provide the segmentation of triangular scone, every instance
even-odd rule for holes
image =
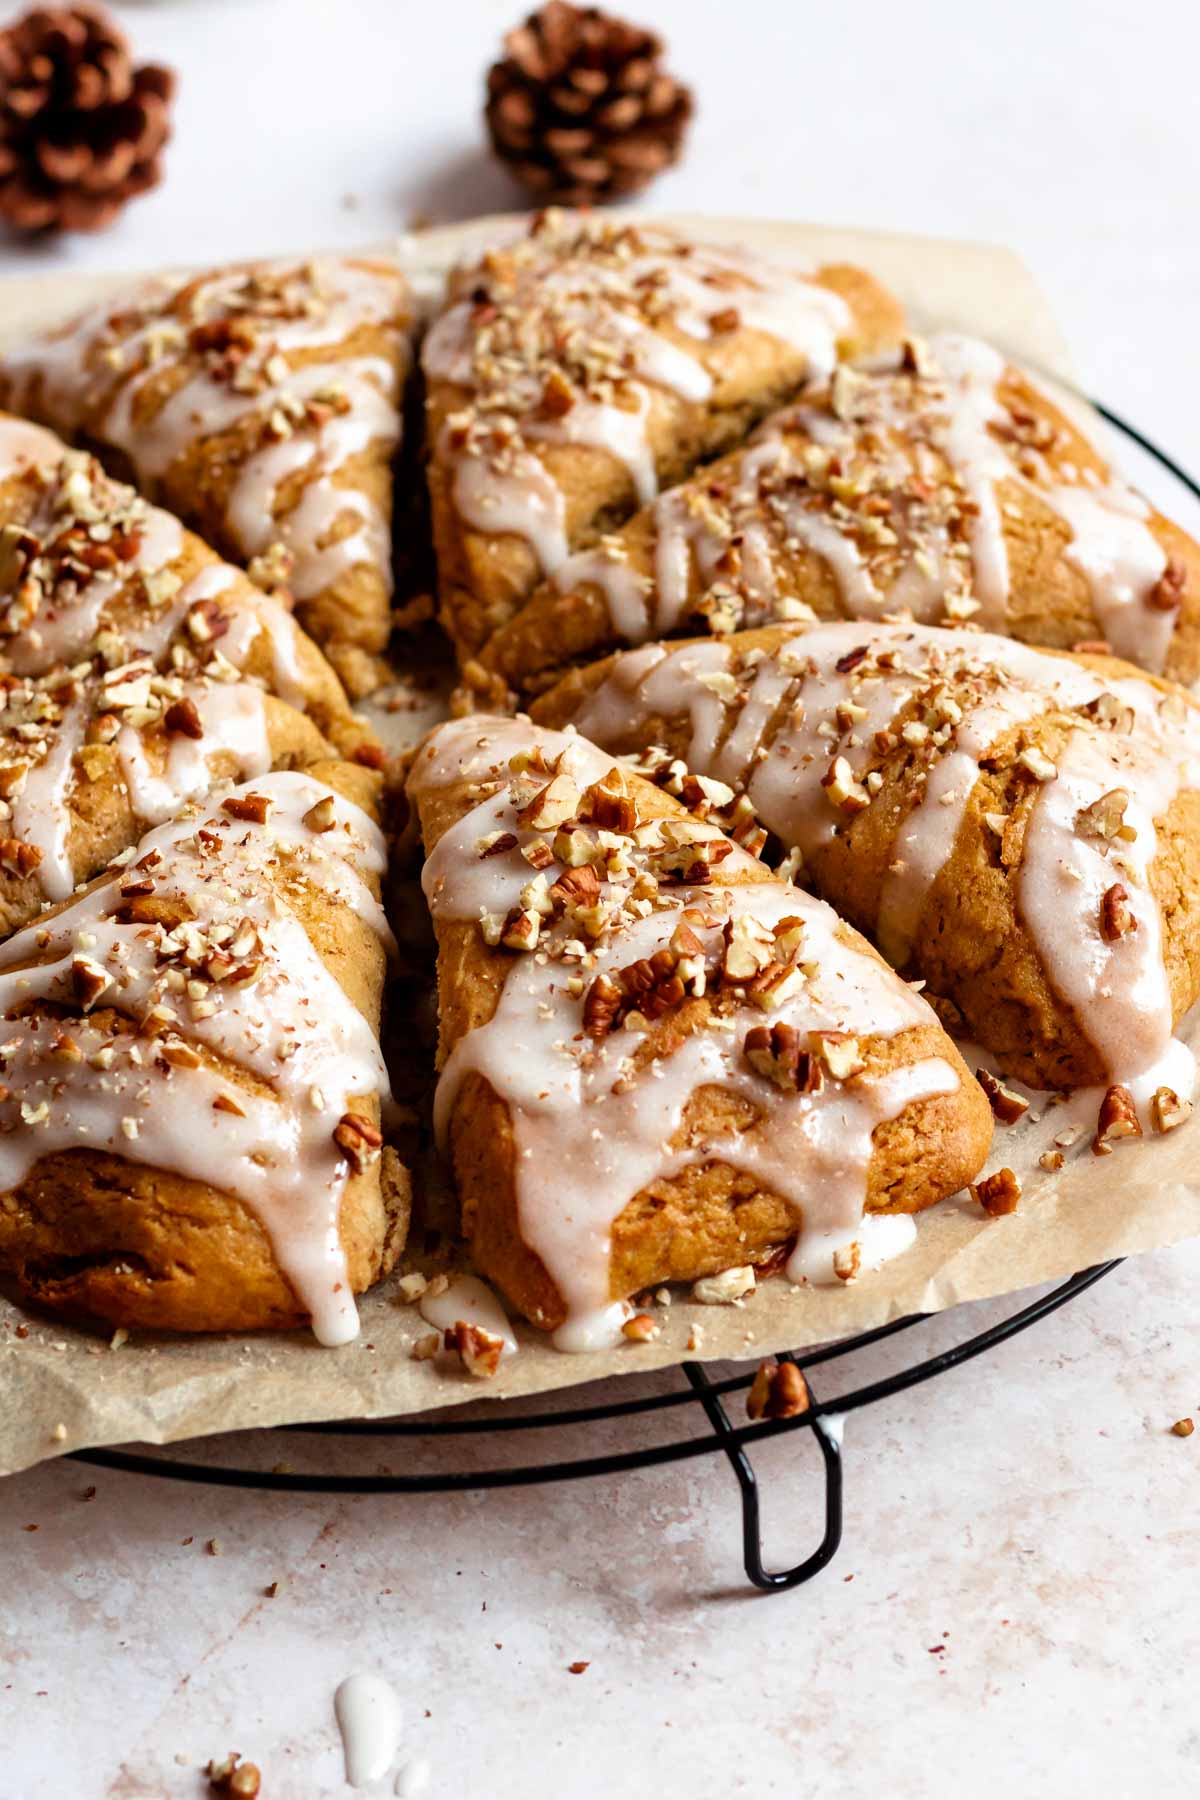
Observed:
[[[481,660],[513,689],[537,692],[562,667],[618,647],[705,629],[720,634],[784,620],[909,615],[923,623],[970,623],[1058,649],[1100,639],[1131,661],[1190,682],[1200,676],[1200,546],[1118,481],[1097,448],[1047,395],[985,343],[944,336],[909,348],[899,368],[866,373],[846,367],[763,424],[747,445],[695,474],[591,548],[571,556],[488,645]]]
[[[645,751],[669,786],[676,756],[696,775],[721,780],[748,796],[761,827],[801,854],[804,878],[932,994],[951,1003],[970,1036],[995,1053],[1009,1073],[1044,1087],[1126,1088],[1151,1122],[1191,1098],[1196,1066],[1172,1028],[1200,994],[1200,707],[1183,690],[1109,657],[1037,650],[995,636],[933,627],[839,623],[765,630],[674,646],[646,646],[569,677],[534,709],[549,724],[572,722],[613,751]]]
[[[279,601],[262,593],[241,571],[221,561],[175,517],[148,504],[127,486],[110,478],[90,454],[68,450],[51,432],[0,414],[0,673],[37,677],[98,659],[107,669],[146,655],[158,671],[187,676],[204,667],[219,677],[243,673],[306,713],[341,751],[351,753],[373,742],[369,730],[352,712],[344,690],[327,661]]]
[[[188,277],[156,277],[104,301],[78,319],[0,358],[0,402],[109,455],[148,497],[163,501],[226,556],[254,566],[268,587],[285,586],[295,596],[300,622],[327,651],[351,691],[362,693],[379,680],[375,659],[386,645],[390,619],[392,458],[399,439],[401,392],[409,361],[410,306],[407,285],[398,268],[387,263],[332,257],[305,261],[234,265]]]
[[[403,1243],[408,1211],[407,1175],[381,1147],[380,1106],[388,1088],[377,1036],[385,971],[384,922],[378,898],[385,844],[373,816],[375,777],[337,763],[267,776],[154,831],[95,886],[0,948],[0,1075],[0,1263],[39,1304],[124,1325],[191,1331],[243,1330],[311,1321],[322,1342],[345,1342],[358,1329],[353,1297],[390,1268]]]
[[[148,826],[168,819],[221,783],[261,775],[273,769],[303,767],[329,755],[329,747],[308,717],[253,682],[198,672],[188,678],[156,674],[152,660],[141,657],[105,672],[100,661],[41,677],[0,677],[0,938],[32,918],[46,902],[61,902],[136,840]]]
[[[795,1239],[788,1267],[794,1279],[843,1279],[911,1239],[911,1226],[881,1227],[877,1215],[914,1213],[955,1191],[979,1170],[992,1135],[989,1106],[927,1004],[827,907],[771,874],[718,828],[579,738],[484,715],[439,727],[415,758],[409,781],[428,855],[423,880],[438,936],[442,1071],[436,1100],[439,1129],[455,1170],[472,1257],[530,1321],[559,1331],[561,1347],[584,1350],[612,1341],[634,1292],[668,1279],[689,1279],[767,1258]]]
[[[442,617],[464,665],[571,551],[616,524],[705,459],[726,450],[809,377],[828,375],[839,358],[897,345],[903,323],[898,303],[867,274],[837,265],[802,274],[735,250],[699,244],[654,227],[552,212],[535,221],[527,238],[491,250],[455,278],[447,309],[429,332],[422,352],[427,391],[430,490]]]

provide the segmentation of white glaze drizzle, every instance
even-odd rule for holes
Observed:
[[[837,341],[851,320],[843,298],[792,271],[740,250],[682,243],[667,233],[639,226],[634,233],[574,224],[516,247],[518,275],[502,304],[505,337],[497,353],[473,298],[455,300],[435,323],[424,341],[423,364],[428,377],[466,388],[479,405],[481,427],[503,418],[511,429],[502,443],[488,430],[463,432],[452,441],[442,438],[439,453],[454,466],[453,497],[460,515],[476,529],[525,537],[545,573],[553,573],[567,557],[560,494],[539,458],[521,445],[573,443],[605,451],[629,471],[639,505],[650,503],[657,491],[657,472],[648,430],[656,388],[698,405],[709,398],[714,384],[704,356],[718,329],[713,321],[732,308],[739,326],[774,336],[804,354],[810,378],[827,377],[837,360]],[[575,374],[587,363],[587,373],[570,409],[556,416],[540,406],[546,367],[561,357]],[[666,336],[641,310],[652,303],[695,345],[695,352]]]
[[[673,1050],[639,1069],[631,1061],[643,1039],[627,1024],[595,1044],[580,1031],[581,999],[567,985],[581,963],[554,953],[518,957],[507,975],[495,1015],[454,1045],[438,1085],[434,1118],[443,1144],[465,1075],[480,1073],[507,1104],[516,1142],[515,1179],[522,1236],[543,1261],[568,1309],[554,1342],[562,1350],[590,1350],[611,1342],[624,1314],[609,1290],[611,1231],[624,1206],[652,1180],[715,1159],[747,1172],[797,1208],[796,1276],[807,1275],[802,1245],[824,1236],[831,1255],[861,1229],[874,1128],[919,1100],[957,1091],[958,1075],[936,1056],[812,1094],[784,1093],[742,1058],[742,1039],[765,1015],[751,1000],[731,1004],[718,1025],[688,1034]],[[627,913],[587,951],[587,977],[619,969],[668,946],[685,907],[697,908],[705,921],[694,926],[709,951],[720,944],[723,925],[747,916],[767,927],[797,916],[803,921],[805,983],[770,1019],[806,1034],[820,1029],[886,1037],[935,1021],[924,1000],[866,953],[844,942],[832,910],[782,881],[662,890],[659,909],[639,918]],[[547,760],[565,757],[573,779],[594,779],[613,764],[580,740],[513,721],[467,719],[441,728],[415,763],[410,785],[417,795],[450,782],[502,779],[500,792],[488,795],[440,840],[428,862],[423,885],[436,919],[472,917],[480,897],[474,873],[488,868],[488,904],[502,907],[529,866],[516,850],[480,860],[477,844],[501,827],[526,840],[507,792],[507,758],[513,747],[540,747]],[[671,1147],[694,1093],[711,1085],[744,1097],[762,1116],[755,1127],[680,1148]],[[722,870],[742,869],[742,861],[726,859]],[[562,865],[543,871],[552,883]]]
[[[1027,831],[1017,885],[1018,907],[1056,991],[1076,1010],[1113,1080],[1126,1083],[1176,1056],[1158,912],[1147,883],[1156,845],[1153,820],[1164,815],[1178,792],[1200,786],[1200,714],[1177,695],[1167,702],[1149,683],[1131,678],[1108,679],[1079,664],[1000,638],[920,626],[838,623],[799,632],[734,679],[732,651],[716,641],[669,650],[657,645],[619,657],[610,676],[583,704],[574,723],[602,745],[621,743],[653,716],[690,718],[689,766],[747,792],[763,824],[811,861],[834,836],[840,819],[821,784],[837,754],[859,778],[873,765],[873,734],[890,729],[917,695],[942,682],[964,707],[928,773],[922,799],[901,823],[879,902],[876,936],[889,959],[903,967],[912,948],[930,889],[953,850],[984,754],[1007,730],[1054,711],[1077,716],[1055,778],[1041,785]],[[1079,812],[1117,788],[1132,796],[1126,819],[1136,838],[1116,845],[1074,829]],[[1128,889],[1137,927],[1110,944],[1099,934],[1100,896],[1119,879]],[[1080,713],[1106,693],[1131,711],[1131,732],[1102,731]],[[888,670],[836,665],[863,645],[896,659]],[[831,728],[838,705],[853,701],[864,713],[845,728]],[[779,727],[766,750],[763,736],[775,722]],[[956,676],[971,677],[970,700]],[[785,695],[791,711],[777,719]]]
[[[382,834],[365,813],[312,777],[283,771],[231,791],[267,795],[272,807],[264,825],[233,818],[216,805],[152,830],[123,865],[58,914],[18,933],[0,948],[0,1010],[4,1019],[3,1066],[6,1096],[0,1103],[0,1191],[17,1186],[41,1156],[84,1146],[175,1172],[239,1196],[261,1221],[278,1261],[323,1343],[340,1344],[357,1334],[357,1317],[337,1225],[348,1163],[331,1135],[343,1114],[368,1095],[387,1096],[386,1074],[375,1033],[329,972],[270,871],[287,851],[293,878],[318,887],[383,933],[382,910],[359,871],[381,872],[385,858]],[[61,1023],[81,1057],[66,1061],[51,1048],[57,1027],[36,1002],[73,999],[73,960],[82,955],[108,979],[95,1004],[122,1014],[120,1030],[100,1029],[87,1014]],[[122,887],[144,871],[159,896],[183,900],[193,919],[166,940],[162,928],[121,921]],[[174,1067],[159,1053],[177,1036],[252,1073],[267,1091],[239,1088],[206,1063],[190,1068]],[[239,969],[259,964],[254,980],[213,979],[205,958],[220,944]],[[303,823],[305,812],[327,796],[334,800],[334,827],[315,833]],[[240,1113],[215,1107],[220,1096],[233,1097]]]
[[[866,404],[843,419],[812,397],[771,418],[721,476],[723,491],[715,504],[703,477],[661,496],[653,508],[654,569],[650,580],[631,567],[619,536],[570,558],[551,573],[561,593],[592,583],[603,591],[617,636],[633,644],[677,631],[688,616],[712,612],[722,588],[720,565],[732,539],[738,546],[734,625],[749,628],[788,617],[788,601],[780,592],[780,573],[801,549],[820,556],[836,580],[842,610],[855,619],[907,612],[918,621],[938,621],[949,596],[962,596],[976,625],[1003,632],[1011,585],[1001,483],[1018,488],[1055,511],[1072,530],[1063,556],[1085,577],[1100,630],[1117,653],[1157,672],[1164,667],[1178,612],[1146,604],[1167,566],[1167,556],[1147,524],[1149,509],[1139,495],[1116,480],[1100,486],[1088,470],[1072,486],[1027,444],[1019,464],[1006,437],[1013,420],[997,391],[1008,364],[990,345],[965,337],[944,334],[929,343],[930,368],[914,394],[901,389],[894,367],[857,379]],[[966,566],[938,509],[914,512],[904,529],[912,537],[901,549],[895,529],[828,490],[824,473],[813,482],[794,434],[837,458],[848,475],[864,445],[881,493],[902,490],[913,481],[914,463],[887,440],[889,432],[910,437],[917,445],[916,473],[937,488],[937,473],[923,469],[920,450],[927,444],[945,461],[966,503],[960,522],[970,554]],[[889,544],[887,579],[870,550]]]
[[[249,418],[290,416],[285,438],[250,455],[239,468],[228,505],[228,525],[249,557],[280,540],[296,557],[291,586],[300,599],[312,598],[358,564],[369,564],[390,585],[390,533],[387,521],[367,494],[337,484],[334,478],[350,457],[370,447],[389,457],[400,439],[397,372],[386,357],[332,356],[287,368],[283,358],[341,344],[363,325],[386,330],[389,347],[403,351],[399,277],[334,259],[304,268],[282,263],[219,271],[191,290],[190,316],[201,321],[249,312],[260,328],[265,373],[257,383],[237,386],[201,367],[147,415],[138,409],[142,389],[188,353],[187,334],[171,317],[170,307],[186,284],[181,278],[161,278],[91,309],[70,326],[5,354],[4,368],[20,406],[40,379],[42,406],[65,431],[79,428],[98,392],[113,384],[113,369],[102,363],[95,377],[97,355],[113,346],[125,370],[95,434],[127,453],[143,481],[161,479],[196,440],[236,428]],[[245,283],[264,279],[290,280],[312,308],[292,317],[257,314]],[[275,517],[282,482],[299,473],[306,483],[296,506]],[[332,392],[340,409],[295,427],[307,404]],[[357,528],[330,542],[332,530],[345,517],[357,517]]]

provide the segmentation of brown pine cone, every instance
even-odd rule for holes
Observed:
[[[661,67],[662,42],[654,33],[614,18],[595,7],[580,8],[561,0],[551,0],[504,38],[504,56],[488,71],[486,119],[495,151],[539,201],[580,204],[610,201],[636,193],[678,158],[692,109],[692,94]]]
[[[129,199],[156,186],[161,176],[161,153],[170,133],[169,107],[175,85],[172,72],[155,64],[134,68],[128,42],[113,20],[97,7],[34,8],[0,33],[0,215],[18,230],[32,232],[56,229],[93,231],[108,226]]]

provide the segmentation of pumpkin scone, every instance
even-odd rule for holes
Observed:
[[[217,677],[243,674],[306,713],[339,750],[350,755],[374,740],[367,726],[353,714],[343,686],[324,657],[278,600],[265,594],[239,570],[221,561],[174,516],[145,502],[131,488],[109,477],[91,454],[69,449],[49,431],[0,413],[0,674],[36,678],[97,660],[107,671],[135,658],[148,657],[158,672],[187,676],[205,668]]]
[[[925,1001],[824,904],[777,878],[717,826],[580,738],[482,714],[438,727],[416,756],[408,783],[428,854],[423,880],[438,936],[441,1034],[437,1124],[455,1172],[472,1259],[530,1321],[555,1332],[558,1347],[580,1351],[616,1341],[635,1292],[656,1283],[784,1259],[793,1280],[846,1281],[912,1241],[911,1215],[956,1191],[980,1169],[993,1126],[987,1101]]]
[[[168,505],[223,554],[244,565],[269,589],[284,587],[295,597],[299,619],[357,695],[376,685],[390,624],[392,460],[399,438],[402,389],[409,365],[411,313],[407,283],[397,267],[384,262],[332,257],[297,261],[239,264],[188,277],[152,277],[0,358],[0,402],[102,453],[147,496]]]
[[[1068,649],[1099,640],[1130,661],[1190,683],[1200,677],[1200,546],[1119,481],[1097,448],[1047,394],[988,345],[961,336],[910,342],[895,366],[866,372],[845,366],[764,423],[746,445],[700,471],[591,547],[567,558],[488,645],[480,660],[509,687],[528,693],[545,687],[564,666],[627,645],[706,629],[718,635],[782,621],[909,616],[922,623],[970,623],[1038,645]]]
[[[38,1304],[123,1325],[188,1331],[245,1330],[310,1322],[321,1342],[344,1343],[358,1330],[353,1297],[390,1268],[404,1242],[409,1178],[389,1151],[381,1151],[380,1106],[388,1088],[378,1038],[387,933],[378,899],[385,844],[373,816],[377,777],[350,765],[324,762],[305,772],[272,773],[154,829],[91,888],[0,947],[0,1074],[0,1264]]]
[[[998,1057],[1007,1073],[1043,1087],[1104,1089],[1107,1115],[1123,1110],[1126,1130],[1181,1122],[1192,1102],[1196,1062],[1172,1029],[1200,994],[1200,707],[1184,690],[1111,657],[1039,650],[988,634],[932,627],[840,622],[812,627],[780,627],[672,646],[645,646],[569,676],[534,709],[547,724],[573,723],[612,751],[640,751],[669,790],[690,774],[727,784],[745,797],[747,815],[791,850],[812,887],[877,943],[891,962],[951,1008],[948,1018]]]
[[[480,647],[575,550],[594,541],[702,461],[727,449],[807,379],[830,375],[838,359],[897,347],[903,330],[900,306],[870,275],[840,264],[801,273],[734,249],[695,242],[658,228],[551,211],[535,220],[527,236],[491,249],[452,279],[448,305],[424,340],[430,497],[442,616],[470,682]]]

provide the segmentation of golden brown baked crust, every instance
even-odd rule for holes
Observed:
[[[149,495],[172,508],[224,554],[251,567],[269,589],[291,587],[301,621],[357,694],[376,686],[390,622],[391,459],[398,439],[400,398],[409,360],[410,307],[406,281],[394,265],[360,259],[328,258],[295,263],[233,265],[188,279],[160,277],[110,300],[0,361],[0,401],[99,451]]]
[[[1067,948],[1156,942],[1159,929],[1166,1030],[1200,997],[1200,795],[1190,781],[1200,712],[1183,690],[1111,657],[1027,651],[986,636],[887,626],[770,627],[706,645],[699,673],[688,644],[632,651],[568,675],[534,705],[535,718],[552,728],[577,723],[612,751],[685,758],[696,773],[738,779],[724,752],[756,682],[769,680],[781,655],[786,679],[757,728],[741,730],[735,756],[764,825],[789,845],[802,844],[804,875],[816,891],[950,1008],[945,1017],[999,1057],[1006,1071],[1039,1087],[1071,1088],[1120,1081],[1120,1044],[1109,1043],[1090,1009],[1064,987]],[[1074,813],[1060,835],[1064,859],[1086,844],[1102,849],[1110,867],[1104,893],[1148,894],[1152,916],[1115,934],[1089,881],[1070,879],[1042,917],[1046,878],[1027,874],[1029,822],[1084,757]],[[1168,800],[1153,815],[1154,848],[1145,872],[1138,845],[1096,835],[1110,828],[1103,803],[1113,794],[1131,797],[1130,814],[1160,791]],[[975,715],[999,697],[1011,706],[949,782],[940,780]],[[951,829],[920,883],[905,893],[905,867],[921,863],[909,831],[937,846],[938,813]],[[877,710],[881,682],[895,684],[894,710]],[[1125,801],[1114,803],[1115,830],[1126,832]],[[863,726],[859,703],[877,708]],[[1160,980],[1155,959],[1143,978]]]
[[[722,453],[823,365],[897,344],[903,321],[898,303],[858,269],[833,264],[803,278],[731,252],[704,248],[644,226],[580,223],[579,215],[551,214],[536,222],[527,240],[490,251],[452,284],[449,307],[424,346],[431,504],[442,618],[464,665],[527,598],[554,553],[588,543],[632,513],[647,482],[675,483],[703,459]],[[498,489],[507,520],[490,521]],[[464,480],[480,490],[464,513]],[[524,493],[514,497],[513,471]]]
[[[868,374],[846,368],[769,421],[744,445],[691,477],[540,585],[520,611],[490,640],[480,659],[508,688],[538,693],[570,662],[595,658],[620,645],[707,629],[718,633],[810,618],[873,617],[906,611],[927,623],[971,622],[1033,644],[1064,649],[1106,638],[1119,654],[1188,683],[1200,676],[1200,549],[1185,532],[1121,487],[1098,449],[1047,394],[986,346],[955,338],[912,347],[904,367]]]
[[[288,1097],[243,1050],[204,1033],[178,997],[169,1025],[138,1025],[120,1004],[90,1007],[78,982],[53,1000],[31,1002],[53,1044],[39,1055],[59,1058],[65,1085],[39,1117],[47,1083],[38,1054],[17,1049],[11,1009],[4,1066],[28,1070],[25,1108],[4,1090],[2,1156],[27,1160],[27,1172],[0,1196],[0,1261],[30,1298],[53,1309],[121,1325],[185,1331],[246,1330],[302,1323],[311,1311],[280,1264],[288,1260],[265,1226],[263,1210],[238,1191],[238,1139],[226,1156],[219,1143],[209,1159],[230,1170],[228,1189],[174,1163],[57,1143],[38,1157],[36,1132],[55,1132],[58,1108],[71,1106],[72,1055],[99,1036],[119,1045],[105,1123],[89,1135],[121,1141],[117,1116],[139,1106],[135,1088],[119,1077],[132,1046],[142,1041],[141,1064],[162,1078],[142,1119],[141,1139],[157,1130],[154,1107],[175,1106],[177,1134],[194,1136],[198,1155],[216,1108],[226,1124],[238,1107],[261,1106],[267,1124]],[[327,827],[302,828],[301,810],[339,795],[373,814],[379,781],[371,772],[340,763],[317,763],[301,777],[271,776],[233,791],[232,804],[261,793],[289,822],[256,863],[244,904],[253,905],[253,890],[281,901],[333,983],[323,1000],[340,992],[362,1031],[377,1032],[385,970],[384,952],[373,921],[325,884],[324,864],[312,859]],[[392,1266],[403,1245],[409,1209],[409,1177],[392,1153],[378,1154],[379,1100],[370,1066],[362,1063],[359,1091],[346,1096],[366,1135],[354,1135],[335,1220],[350,1292],[361,1292]],[[183,905],[169,875],[167,862],[147,868],[144,858],[103,879],[89,897],[46,914],[41,926],[48,934],[116,882],[127,899],[117,916],[149,936],[188,917],[206,918],[197,887]],[[223,808],[193,815],[208,839],[200,861],[235,883],[255,825]],[[30,935],[9,945],[0,980],[11,991],[14,971],[36,969],[40,953]],[[378,858],[347,851],[368,891],[379,892]],[[265,964],[256,981],[274,995],[279,972],[269,938],[263,937]],[[245,987],[243,974],[221,975],[206,965],[210,999],[224,980]],[[302,1113],[291,1156],[310,1156]],[[328,1179],[328,1159],[314,1167],[314,1181]],[[333,1037],[343,1024],[332,1015],[322,1021]],[[276,1231],[287,1230],[286,1214],[274,1213]],[[354,832],[364,815],[347,813]]]
[[[507,752],[522,739],[528,751],[539,741],[529,728],[485,719],[440,728],[414,766],[410,787],[428,852],[426,886],[434,911],[439,947],[440,1061],[469,1056],[451,1092],[445,1133],[462,1203],[464,1228],[476,1263],[530,1320],[551,1330],[562,1324],[567,1310],[557,1283],[523,1229],[518,1174],[523,1157],[515,1108],[498,1083],[469,1061],[473,1037],[494,1021],[521,956],[488,941],[478,919],[454,917],[460,893],[453,863],[433,854],[440,842],[458,843],[455,827],[512,776]],[[760,1262],[797,1236],[805,1208],[748,1169],[721,1159],[722,1138],[768,1130],[784,1096],[764,1081],[749,1095],[732,1082],[700,1081],[689,1096],[661,1168],[639,1187],[613,1220],[605,1298],[619,1299],[666,1279],[694,1279],[747,1261]],[[916,1098],[876,1125],[865,1152],[863,1203],[869,1212],[916,1212],[959,1188],[980,1169],[991,1138],[991,1116],[986,1100],[932,1014],[904,989],[902,1027],[860,1039],[861,1063],[846,1088],[935,1059],[952,1071],[946,1090]],[[719,1031],[719,1014],[729,1019],[730,992],[725,974],[715,974],[704,994],[685,994],[647,1022],[632,1058],[631,1079],[670,1069],[691,1037]],[[807,897],[774,881],[762,865],[737,852],[720,861],[714,853],[706,884],[657,896],[672,922],[688,907],[720,906],[722,892],[762,894],[764,907],[814,907]],[[691,825],[687,808],[637,775],[618,769],[603,779],[608,795],[630,797],[640,831],[659,821]],[[886,1005],[903,990],[873,951],[847,925],[819,923],[825,909],[815,908],[808,926],[866,962]],[[543,772],[527,778],[548,781],[566,740],[544,738]],[[477,732],[498,746],[490,768],[468,748]],[[528,1033],[519,1036],[522,1063],[538,1054]],[[452,779],[454,745],[466,746],[460,779]],[[487,832],[476,855],[500,864]],[[565,1141],[559,1151],[565,1184],[572,1151]],[[791,1015],[769,1009],[756,1016],[781,1023]],[[563,868],[552,859],[544,874],[552,884]],[[430,775],[428,758],[443,759],[437,778]],[[672,1168],[672,1151],[685,1151],[682,1168]],[[506,830],[507,816],[487,822]],[[713,825],[708,838],[726,842]],[[578,816],[587,819],[587,793]]]

